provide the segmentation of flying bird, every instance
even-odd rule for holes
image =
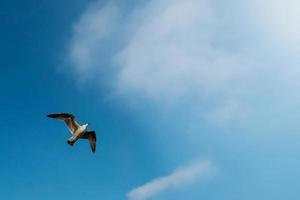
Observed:
[[[56,114],[51,114],[47,115],[47,117],[57,119],[64,120],[68,128],[72,135],[72,137],[67,140],[67,143],[72,146],[73,146],[78,139],[88,139],[92,152],[95,153],[96,147],[96,132],[94,131],[88,131],[87,128],[89,124],[80,125],[76,122],[75,117],[74,115],[67,113],[60,113]]]

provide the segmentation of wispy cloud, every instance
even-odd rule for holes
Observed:
[[[124,47],[118,57],[119,58],[120,70],[118,77],[118,86],[121,91],[132,91],[140,93],[154,99],[165,100],[171,99],[192,93],[196,93],[201,94],[219,91],[223,91],[234,84],[235,80],[240,77],[247,67],[242,56],[234,52],[226,51],[214,44],[216,34],[218,30],[219,23],[208,0],[189,0],[185,1],[179,0],[172,1],[166,0],[157,0],[151,2],[133,17],[135,26],[129,38],[128,45]]]
[[[173,172],[173,173],[169,175],[164,177],[160,177],[134,189],[127,194],[127,197],[131,200],[145,200],[162,192],[166,190],[171,188],[183,186],[185,185],[193,182],[200,179],[202,177],[207,175],[211,175],[213,171],[213,167],[211,163],[208,161],[204,161],[206,162],[198,162],[177,170]]]
[[[294,48],[299,52],[300,38],[299,34],[300,26],[299,22],[300,18],[299,14],[300,10],[300,2],[296,0],[265,0],[261,1],[259,0],[255,0],[248,4],[252,11],[256,13],[257,23],[266,36],[265,39],[270,40],[286,48]]]
[[[96,80],[102,80],[109,76],[109,81],[113,91],[120,94],[138,94],[162,102],[173,100],[186,95],[203,96],[207,97],[225,93],[228,97],[237,90],[237,82],[245,77],[252,70],[246,57],[238,53],[226,50],[215,43],[216,38],[220,25],[209,0],[155,0],[129,11],[131,13],[119,23],[120,16],[116,5],[112,4],[102,7],[92,4],[83,15],[75,27],[70,54],[70,58],[80,77],[92,76]],[[104,46],[108,41],[112,41],[108,44],[115,47],[115,51],[107,53],[111,47]],[[118,38],[123,38],[121,44],[117,44]],[[113,73],[109,72],[113,69]]]
[[[104,7],[97,3],[95,3],[88,7],[86,11],[82,15],[79,21],[74,25],[73,30],[73,38],[71,39],[70,50],[68,57],[73,67],[75,68],[76,74],[79,80],[83,80],[87,77],[100,71],[104,68],[102,65],[104,60],[105,60],[101,54],[105,55],[107,51],[105,46],[107,40],[111,39],[112,35],[116,28],[119,16],[118,12],[118,8],[113,4],[108,4]]]
[[[205,112],[206,119],[224,122],[247,116],[247,109],[253,100],[261,97],[264,92],[270,90],[275,86],[284,87],[287,72],[297,77],[293,79],[295,81],[299,74],[298,65],[293,63],[289,66],[280,66],[275,60],[281,56],[274,58],[272,46],[267,47],[270,33],[283,35],[294,43],[299,39],[297,34],[298,26],[293,26],[294,21],[298,19],[296,14],[298,2],[292,0],[288,0],[287,6],[279,0],[275,6],[269,0],[255,1],[255,6],[249,6],[247,17],[253,19],[258,16],[259,20],[255,21],[256,25],[243,21],[245,17],[240,14],[230,15],[221,9],[217,9],[215,5],[209,0],[153,0],[128,8],[120,7],[116,4],[110,3],[105,6],[94,3],[85,11],[75,26],[70,48],[69,57],[78,75],[77,79],[93,78],[94,82],[108,83],[111,90],[115,93],[135,98],[139,95],[157,101],[163,105],[181,98],[194,99],[188,104],[193,105],[203,99],[208,102],[213,102]],[[273,11],[265,13],[267,7],[275,8],[276,13],[280,13],[291,23],[283,23],[277,24],[277,18]],[[259,24],[264,27],[267,35],[257,34]],[[293,7],[292,13],[287,9]],[[277,75],[276,81],[271,79]],[[243,20],[233,20],[238,17]],[[125,17],[120,13],[126,13]],[[266,79],[269,83],[265,84]],[[254,37],[262,37],[258,39]],[[199,115],[198,111],[195,115]]]

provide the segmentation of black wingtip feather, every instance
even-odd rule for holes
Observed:
[[[63,117],[67,118],[72,117],[70,118],[75,118],[74,115],[67,113],[57,113],[53,114],[48,114],[47,117],[52,118],[56,118]]]

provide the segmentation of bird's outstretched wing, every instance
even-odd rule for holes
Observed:
[[[80,126],[75,120],[75,116],[71,114],[67,113],[59,113],[57,114],[50,114],[46,116],[50,118],[51,118],[64,120],[68,128],[73,135],[75,132]]]
[[[93,153],[95,153],[96,147],[96,132],[94,131],[87,131],[82,137],[82,138],[87,139],[89,140],[90,146]]]

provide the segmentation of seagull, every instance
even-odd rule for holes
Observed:
[[[60,113],[56,114],[51,114],[47,115],[47,117],[57,119],[64,120],[68,128],[72,135],[72,137],[67,140],[67,143],[71,146],[73,146],[75,142],[79,139],[88,139],[89,141],[92,152],[95,153],[96,147],[96,132],[94,131],[87,131],[88,123],[83,125],[80,125],[76,122],[75,117],[74,115],[67,113]]]

